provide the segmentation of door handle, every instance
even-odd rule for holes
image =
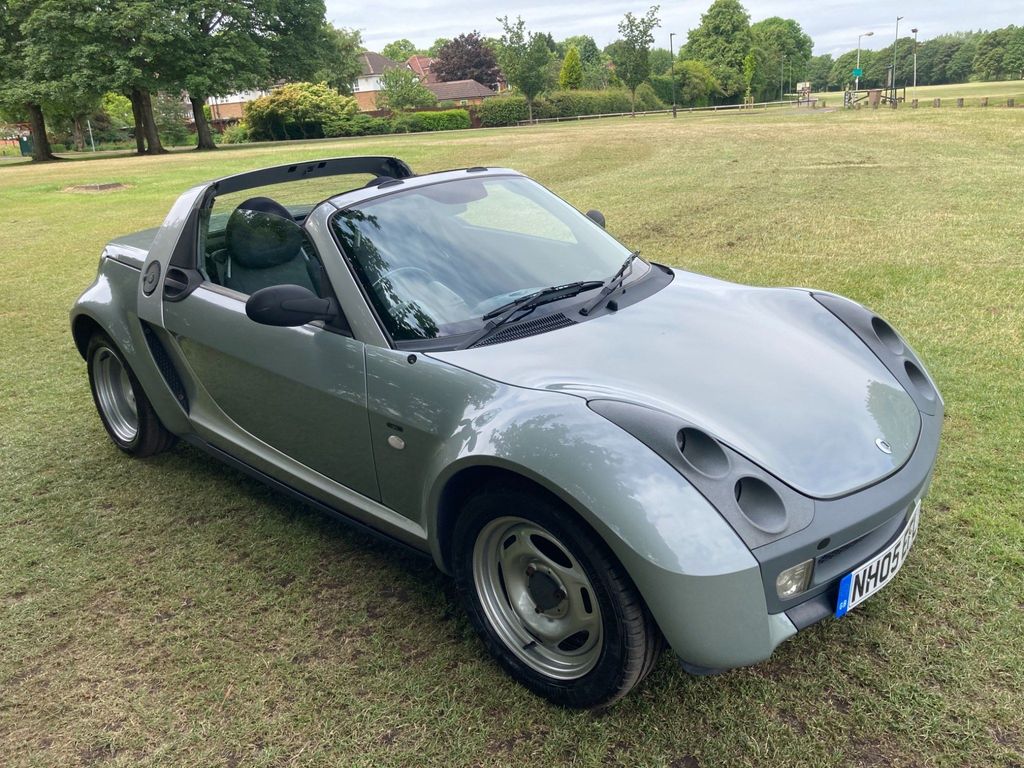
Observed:
[[[203,282],[203,276],[196,270],[171,267],[167,271],[164,279],[163,296],[166,301],[179,301],[185,298]]]

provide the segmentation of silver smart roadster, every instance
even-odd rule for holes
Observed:
[[[103,424],[116,446],[135,456],[151,455],[184,440],[318,508],[427,554],[459,583],[471,621],[494,656],[518,680],[559,705],[603,706],[623,696],[649,672],[665,644],[696,675],[759,662],[802,628],[852,609],[890,582],[910,556],[938,448],[944,403],[919,358],[887,321],[853,301],[822,291],[744,287],[647,261],[606,233],[600,212],[581,213],[538,184],[512,170],[478,167],[417,176],[396,157],[351,157],[272,167],[201,184],[180,196],[161,227],[116,239],[104,249],[96,280],[73,306],[71,325]],[[327,197],[295,198],[300,181],[331,189]]]

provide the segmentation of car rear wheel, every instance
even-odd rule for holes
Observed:
[[[172,447],[177,440],[162,424],[136,377],[115,344],[105,334],[97,333],[91,337],[87,351],[88,372],[93,399],[102,422],[112,440],[121,450],[138,457],[150,456]]]
[[[660,650],[660,634],[633,583],[603,542],[555,500],[524,488],[486,489],[469,498],[456,525],[454,537],[454,571],[471,620],[493,655],[512,675],[535,692],[560,705],[585,709],[607,705],[627,694],[653,667]]]

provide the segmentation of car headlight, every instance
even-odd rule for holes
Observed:
[[[776,579],[777,594],[780,599],[789,599],[805,591],[809,584],[813,570],[814,560],[810,559],[782,571]]]

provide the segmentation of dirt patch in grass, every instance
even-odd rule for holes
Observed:
[[[132,185],[118,182],[107,182],[105,183],[98,183],[74,185],[64,188],[63,191],[70,193],[84,193],[88,194],[103,193],[107,193],[127,189]]]

